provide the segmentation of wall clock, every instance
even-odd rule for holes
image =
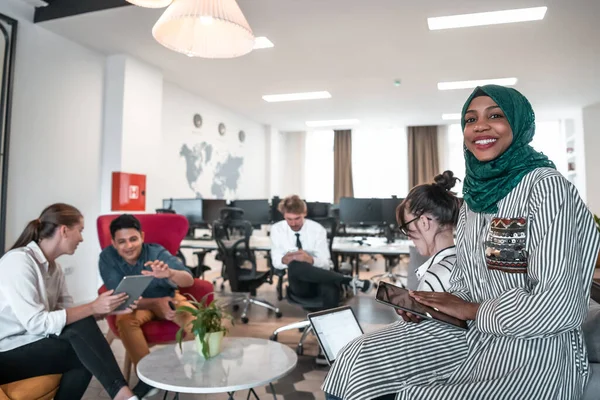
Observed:
[[[200,114],[194,114],[193,119],[193,123],[196,128],[201,128],[202,124],[203,124],[203,120]]]

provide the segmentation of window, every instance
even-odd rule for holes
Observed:
[[[439,133],[438,142],[440,157],[440,173],[446,170],[451,170],[461,181],[456,183],[452,191],[458,194],[459,197],[462,197],[463,183],[465,175],[465,163],[463,145],[463,132],[460,124],[453,124],[446,127],[442,126],[439,127]]]
[[[305,158],[304,162],[305,168],[305,196],[307,201],[315,201],[332,203],[334,195],[334,134],[333,130],[323,130],[319,131],[306,132],[305,149]]]
[[[393,194],[403,198],[408,192],[408,172],[407,139],[406,128],[399,129],[373,130],[362,129],[354,130],[352,134],[353,162],[353,174],[354,196],[358,198],[390,198]]]
[[[458,177],[462,180],[465,175],[465,163],[463,149],[463,132],[460,124],[454,124],[446,127],[444,126],[439,127],[440,165],[441,172],[445,170],[451,170]],[[536,133],[530,145],[536,150],[544,153],[551,160],[555,163],[559,172],[566,174],[566,154],[564,150],[564,140],[561,133],[559,121],[542,121],[536,123]],[[453,190],[462,197],[463,182],[457,182]]]

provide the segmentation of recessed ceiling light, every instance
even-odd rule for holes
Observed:
[[[274,44],[266,37],[256,37],[255,39],[255,43],[253,49],[261,49],[270,48],[274,47]]]
[[[548,7],[535,7],[533,8],[528,8],[489,12],[476,13],[441,17],[436,17],[428,18],[428,25],[430,30],[435,30],[479,26],[529,21],[542,20],[546,13]]]
[[[517,78],[512,77],[510,78],[489,79],[481,80],[460,81],[448,82],[439,82],[437,85],[439,90],[469,89],[489,84],[493,84],[505,86],[511,86],[517,84]]]
[[[459,113],[449,113],[445,114],[442,114],[442,119],[445,120],[460,120],[461,118],[461,114]]]
[[[295,93],[288,94],[266,95],[262,96],[263,99],[268,102],[280,102],[291,101],[306,100],[323,99],[327,99],[332,97],[330,93],[326,91],[321,91],[317,92],[313,92]]]
[[[307,121],[306,124],[309,127],[323,127],[340,126],[345,125],[345,126],[358,124],[360,121],[357,119],[343,119],[341,120],[334,120],[312,121]]]

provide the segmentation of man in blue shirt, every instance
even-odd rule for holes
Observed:
[[[116,289],[123,277],[131,275],[149,275],[155,277],[144,292],[135,312],[116,316],[116,322],[120,337],[134,365],[150,351],[141,327],[144,323],[154,320],[170,320],[181,326],[185,326],[193,317],[187,313],[175,313],[175,307],[180,305],[193,306],[177,291],[177,287],[188,287],[193,285],[194,281],[192,274],[179,260],[160,245],[144,243],[144,237],[139,220],[130,214],[123,214],[112,221],[110,227],[112,245],[104,249],[100,254],[99,267],[101,276],[107,289]],[[132,391],[140,398],[150,394],[153,388],[141,381]]]

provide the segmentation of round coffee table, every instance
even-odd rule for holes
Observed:
[[[194,393],[198,394],[217,393],[228,393],[231,400],[236,391],[248,389],[258,400],[258,397],[253,388],[269,384],[276,400],[272,382],[286,375],[294,369],[297,363],[297,355],[292,349],[277,342],[255,338],[224,338],[222,352],[214,358],[206,360],[198,353],[194,341],[183,342],[183,352],[178,345],[170,345],[157,350],[144,357],[137,365],[137,373],[140,380],[152,386],[166,391],[164,399],[168,392],[176,392],[174,399],[178,399],[178,393]]]

